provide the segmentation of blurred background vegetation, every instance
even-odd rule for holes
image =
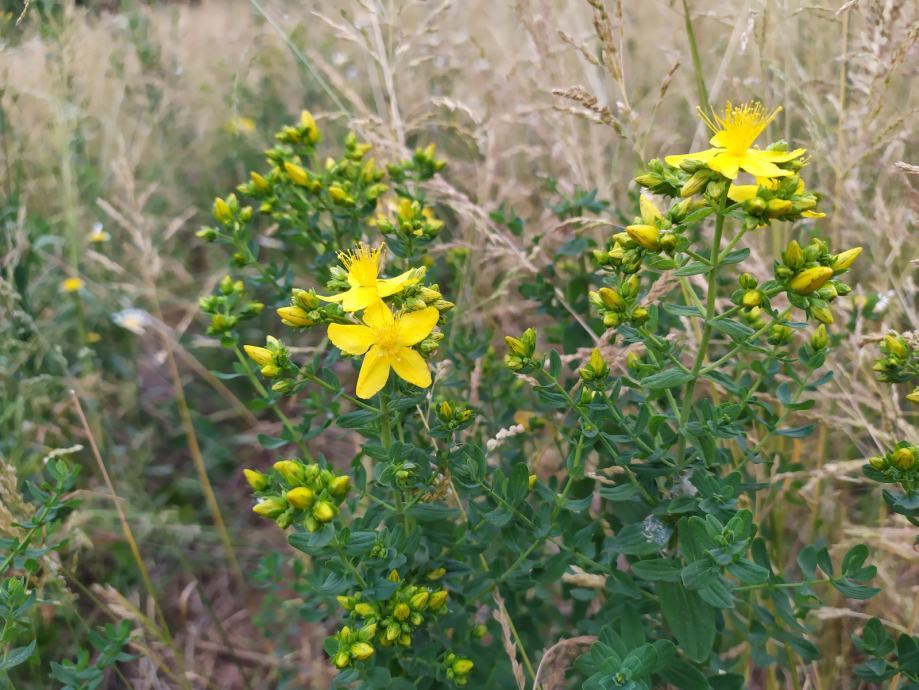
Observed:
[[[838,249],[863,245],[848,322],[839,321],[834,383],[822,404],[802,414],[825,432],[787,442],[797,465],[783,476],[768,519],[782,539],[773,560],[792,563],[799,535],[816,535],[842,552],[856,542],[870,545],[885,593],[869,602],[819,609],[815,642],[824,652],[813,687],[853,689],[851,634],[874,614],[899,631],[917,628],[919,556],[912,546],[914,530],[886,511],[878,490],[859,474],[863,459],[905,438],[916,442],[916,413],[903,413],[896,394],[870,376],[879,333],[917,330],[915,220],[919,207],[919,3],[899,0],[693,0],[688,3],[698,43],[699,83],[680,1],[520,0],[341,0],[159,3],[34,1],[0,3],[0,524],[0,537],[13,536],[32,509],[19,498],[25,480],[39,475],[48,455],[58,451],[83,470],[69,496],[82,502],[59,529],[66,546],[42,557],[38,612],[30,622],[41,652],[10,676],[17,688],[49,688],[48,666],[87,647],[87,629],[127,619],[136,630],[132,661],[102,675],[101,687],[176,688],[168,655],[181,655],[196,687],[327,687],[330,673],[319,644],[325,633],[298,582],[282,533],[251,517],[242,466],[265,466],[274,455],[258,443],[258,434],[276,435],[276,424],[244,405],[251,393],[243,379],[222,380],[230,358],[205,331],[197,303],[225,274],[224,259],[193,236],[209,219],[212,200],[245,179],[278,128],[309,107],[332,143],[353,128],[385,161],[432,142],[448,163],[445,183],[431,191],[450,221],[437,251],[464,253],[467,276],[450,290],[459,322],[500,335],[538,322],[556,287],[571,301],[586,299],[586,286],[565,279],[568,267],[603,230],[582,219],[602,212],[620,220],[635,214],[637,190],[630,181],[643,159],[700,145],[706,135],[694,106],[756,98],[785,109],[771,132],[809,150],[808,186],[822,193],[828,217],[815,225]],[[247,583],[230,568],[195,468],[198,447]],[[764,275],[792,231],[776,226],[754,237],[754,258]],[[118,499],[113,503],[69,390],[76,391]],[[595,19],[609,11],[616,53],[600,64]],[[118,517],[125,513],[151,581],[154,601]],[[327,443],[351,450],[360,440],[340,430]],[[579,346],[575,336],[559,330],[553,337]],[[157,601],[169,626],[157,623]]]

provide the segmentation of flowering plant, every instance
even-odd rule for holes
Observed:
[[[818,194],[807,191],[801,176],[805,152],[778,141],[762,149],[755,144],[777,113],[757,104],[727,105],[723,116],[703,116],[713,131],[710,150],[652,160],[636,179],[642,189],[633,222],[617,228],[604,246],[582,247],[582,294],[561,306],[557,290],[530,288],[526,294],[539,310],[521,320],[545,325],[506,336],[503,359],[491,333],[450,317],[454,304],[444,297],[461,279],[462,253],[430,251],[445,225],[426,197],[443,165],[430,145],[407,160],[380,167],[352,133],[345,138],[343,156],[317,165],[318,127],[310,113],[279,133],[265,173],[253,172],[239,194],[215,200],[216,226],[202,229],[199,236],[231,247],[234,274],[201,303],[213,334],[237,355],[235,375],[247,377],[258,394],[257,408],[274,411],[283,432],[259,439],[280,457],[268,466],[246,469],[258,514],[289,531],[289,545],[312,558],[306,589],[322,608],[329,661],[340,670],[334,685],[367,688],[497,687],[676,688],[741,690],[758,667],[801,688],[801,670],[819,658],[806,614],[832,595],[862,600],[877,594],[865,545],[837,555],[810,534],[789,560],[776,543],[784,526],[760,523],[762,507],[774,490],[772,476],[795,465],[784,442],[810,435],[814,425],[794,422],[832,375],[826,370],[839,303],[851,290],[844,277],[862,249],[832,247],[818,237],[791,239],[766,276],[743,270],[746,236],[780,222],[793,223],[821,217]],[[265,318],[264,303],[278,305],[265,344],[244,339],[245,321]],[[319,434],[336,426],[361,438],[353,453],[325,445]],[[903,472],[916,470],[897,450],[889,461]]]

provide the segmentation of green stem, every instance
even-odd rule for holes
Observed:
[[[311,452],[302,440],[302,434],[298,433],[291,421],[275,402],[268,404],[272,410],[293,439],[299,439],[293,442],[298,446],[306,461],[313,462],[315,459]],[[238,345],[234,345],[234,350],[237,358],[245,369],[246,374],[253,386],[260,395],[268,399],[269,396],[268,391],[255,375],[252,370],[247,359],[243,354]]]
[[[717,291],[717,278],[720,261],[720,247],[724,229],[724,205],[727,194],[727,186],[719,203],[710,255],[710,267],[707,286],[705,323],[703,329],[702,335],[691,370],[692,377],[686,384],[684,391],[679,423],[680,430],[687,425],[692,405],[694,388],[707,353],[708,344],[712,334],[712,328],[710,322],[715,314]],[[684,461],[686,446],[686,436],[681,434],[678,456],[679,464]]]
[[[683,0],[685,27],[689,44],[692,59],[698,97],[700,106],[707,114],[711,112],[707,89],[705,84],[703,70],[692,23],[688,4],[688,0]]]
[[[589,417],[574,401],[556,377],[543,369],[541,371],[550,381],[559,392],[565,397],[570,409],[576,413],[585,422],[593,426],[594,422]],[[635,474],[628,465],[618,465],[624,472],[637,491],[649,505],[654,505],[655,501],[648,491],[644,488],[638,480]],[[599,432],[598,437],[613,459],[615,460],[619,455],[608,440]]]

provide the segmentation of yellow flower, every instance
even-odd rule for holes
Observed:
[[[319,299],[329,302],[340,302],[344,310],[350,312],[365,309],[385,297],[400,293],[404,287],[419,282],[412,269],[393,278],[385,279],[378,278],[381,258],[386,244],[374,249],[362,243],[352,252],[339,254],[340,260],[348,272],[347,279],[351,289],[337,295],[327,296],[316,295]]]
[[[367,308],[363,316],[364,325],[351,325],[331,324],[328,329],[328,337],[335,346],[350,355],[365,355],[357,382],[356,391],[358,397],[368,399],[382,389],[388,379],[391,367],[403,379],[423,389],[431,385],[431,375],[424,358],[411,347],[422,341],[430,334],[437,322],[439,315],[437,308],[431,307],[395,316],[383,302],[379,300]]]
[[[76,277],[72,277],[64,280],[61,284],[61,291],[68,293],[73,293],[81,290],[84,286],[84,281],[81,279]]]
[[[664,159],[670,166],[679,166],[682,161],[696,160],[729,179],[735,179],[741,169],[757,177],[771,178],[789,176],[793,172],[779,168],[776,164],[793,160],[804,154],[804,148],[791,151],[767,151],[751,148],[755,141],[782,108],[777,108],[768,114],[759,102],[752,102],[735,107],[728,101],[723,118],[713,113],[710,117],[699,110],[700,115],[705,123],[714,133],[710,141],[713,148],[694,153],[668,156]]]
[[[87,236],[88,241],[92,243],[102,243],[111,239],[110,234],[104,230],[102,223],[96,222]]]

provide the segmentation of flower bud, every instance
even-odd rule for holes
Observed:
[[[296,487],[287,492],[286,497],[289,504],[299,510],[304,510],[309,508],[314,504],[315,496],[313,490],[307,487]]]
[[[281,515],[287,508],[287,504],[285,500],[278,496],[262,499],[252,507],[252,511],[259,515],[270,519],[274,519]]]
[[[837,254],[833,261],[833,270],[836,275],[844,272],[849,269],[854,262],[862,252],[862,247],[856,247]]]
[[[305,483],[305,468],[301,462],[294,460],[281,460],[273,463],[273,468],[281,477],[286,483],[293,487],[300,486]]]
[[[288,176],[295,184],[306,187],[310,186],[310,177],[307,171],[297,164],[288,161],[284,163],[284,168]]]
[[[663,181],[660,176],[652,173],[644,173],[634,178],[635,182],[641,186],[646,187],[655,187]]]
[[[743,209],[752,216],[761,216],[767,211],[767,204],[765,200],[758,196],[754,196],[743,202]]]
[[[709,180],[710,172],[706,169],[702,169],[694,172],[690,178],[683,186],[680,190],[680,197],[685,198],[690,197],[700,192]]]
[[[223,224],[229,223],[232,219],[232,212],[230,207],[226,201],[218,197],[214,199],[213,214],[216,219]]]
[[[890,463],[899,469],[904,470],[910,470],[916,465],[916,453],[915,449],[908,447],[902,447],[893,451],[890,456]]]
[[[261,368],[260,373],[267,378],[273,378],[277,376],[281,373],[281,368],[273,364],[267,364]]]
[[[307,311],[315,309],[319,307],[320,303],[314,292],[311,290],[303,290],[295,287],[292,291],[292,301],[295,306]]]
[[[253,491],[263,491],[268,487],[270,482],[268,476],[258,471],[250,469],[244,469],[243,472],[247,482]]]
[[[660,248],[659,239],[659,231],[657,227],[650,225],[642,224],[626,226],[626,231],[631,239],[637,243],[643,248],[650,251],[655,251]]]
[[[678,240],[678,235],[669,232],[663,234],[660,238],[659,243],[661,249],[667,252],[672,252],[676,248]]]
[[[305,130],[308,141],[313,144],[317,143],[319,139],[319,131],[313,116],[309,111],[305,110],[301,112],[300,122],[301,128]]]
[[[430,595],[428,606],[433,612],[443,607],[446,602],[449,593],[445,590],[438,590]]]
[[[326,501],[321,501],[313,507],[312,514],[315,519],[321,523],[328,523],[334,518],[335,510],[333,506]]]
[[[273,358],[272,352],[266,348],[252,345],[244,345],[244,350],[249,357],[259,366],[263,366],[271,362]]]
[[[761,305],[762,301],[762,293],[758,290],[747,290],[742,297],[742,305],[747,308],[753,308]]]
[[[783,263],[788,267],[794,271],[796,271],[804,265],[804,253],[800,246],[796,240],[792,240],[787,246],[785,250],[782,254]]]
[[[353,610],[356,615],[362,618],[370,617],[375,615],[375,611],[373,607],[369,604],[362,602],[354,605]]]
[[[329,195],[335,203],[343,205],[352,205],[354,202],[350,195],[348,195],[344,188],[337,184],[332,184],[328,189]]]
[[[424,609],[426,606],[430,597],[430,592],[425,589],[412,596],[409,603],[410,603],[411,608],[417,611]]]
[[[315,321],[311,319],[305,310],[298,306],[291,306],[277,309],[277,313],[286,325],[290,325],[296,327],[305,327],[314,325]]]
[[[374,652],[374,650],[372,646],[364,642],[357,642],[351,646],[349,651],[354,658],[361,661],[365,660],[371,656]]]
[[[906,396],[906,399],[911,402],[919,404],[919,387],[916,387],[911,393]]]
[[[828,337],[825,325],[822,322],[815,330],[811,336],[809,341],[811,346],[815,351],[819,351],[825,348],[828,343]]]
[[[790,285],[791,289],[795,292],[802,295],[810,294],[824,285],[833,276],[833,270],[825,266],[818,266],[806,269],[797,275],[791,280]]]
[[[828,325],[834,323],[834,317],[830,309],[824,305],[818,305],[816,306],[812,306],[810,310],[813,317],[823,324],[827,324]]]
[[[619,292],[609,287],[601,287],[598,293],[603,305],[608,309],[616,312],[620,312],[624,310],[627,305]]]
[[[908,359],[909,351],[906,340],[899,335],[891,335],[889,334],[884,336],[884,344],[887,354],[902,360]]]
[[[536,474],[528,474],[528,491],[532,491],[536,484],[538,478]]]
[[[401,622],[407,619],[411,613],[411,611],[408,605],[404,603],[398,603],[394,608],[393,613],[393,617],[397,620]]]
[[[873,456],[868,459],[869,464],[875,469],[880,471],[885,469],[887,466],[887,462],[885,458],[881,456]]]
[[[649,319],[650,315],[649,311],[643,307],[636,307],[632,312],[631,318],[632,322],[640,325],[645,322]]]
[[[207,242],[212,242],[217,239],[219,235],[218,231],[211,227],[203,227],[196,232],[196,236],[201,239]]]
[[[340,498],[346,496],[350,488],[350,477],[346,475],[335,476],[329,484],[329,488],[333,496]]]
[[[792,209],[792,202],[788,200],[775,198],[770,200],[766,204],[766,216],[770,218],[777,218],[788,214]]]
[[[429,572],[426,576],[427,580],[435,581],[443,577],[446,573],[446,568],[440,567]]]
[[[773,324],[770,329],[770,333],[768,339],[769,344],[780,345],[789,342],[793,334],[793,329],[790,327],[783,324]]]
[[[337,668],[342,669],[347,667],[350,663],[350,655],[346,652],[340,650],[333,658],[333,663]]]
[[[457,659],[451,666],[452,670],[458,675],[465,675],[469,673],[475,665],[471,660],[465,659]]]
[[[662,218],[662,215],[651,199],[647,196],[641,195],[639,200],[640,208],[640,214],[643,222],[649,225],[653,225],[657,220]]]

